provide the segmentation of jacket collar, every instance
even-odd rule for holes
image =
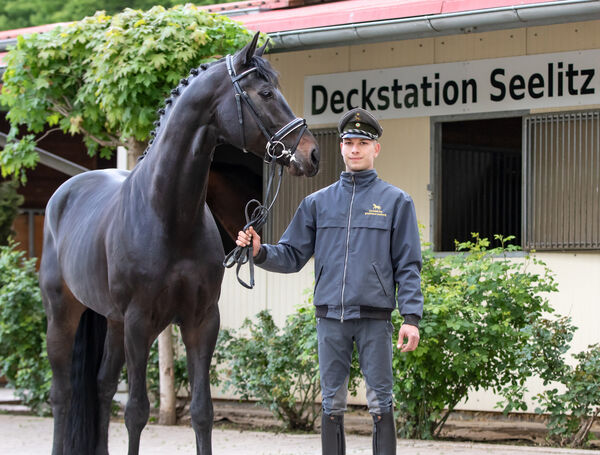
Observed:
[[[341,183],[345,186],[351,186],[354,184],[357,186],[366,186],[372,183],[378,177],[377,173],[375,169],[366,170],[355,172],[342,172],[340,178]]]

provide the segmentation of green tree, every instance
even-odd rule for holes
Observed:
[[[146,10],[157,4],[157,0],[30,0],[26,1],[18,0],[7,0],[0,3],[0,30],[8,30],[32,26],[61,22],[67,22],[80,20],[87,16],[93,16],[97,10],[102,10],[111,15],[118,13],[126,8]],[[194,5],[206,5],[232,2],[238,0],[196,0]],[[158,3],[167,8],[183,3],[177,0],[164,0]]]
[[[124,145],[136,155],[145,149],[160,102],[191,68],[236,51],[249,41],[251,33],[240,24],[226,17],[207,13],[189,4],[168,9],[158,6],[146,11],[128,9],[112,17],[103,12],[45,33],[19,37],[15,48],[8,53],[0,102],[9,108],[7,117],[11,125],[7,144],[0,157],[2,175],[14,174],[25,182],[25,169],[34,167],[40,157],[34,149],[36,136],[50,127],[72,134],[81,133],[90,154],[100,153],[104,157],[110,156],[118,145]],[[19,141],[19,126],[28,130]]]

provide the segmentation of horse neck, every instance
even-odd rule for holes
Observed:
[[[209,170],[217,140],[214,124],[212,124],[216,89],[203,74],[191,82],[174,101],[160,121],[164,124],[158,131],[156,140],[146,156],[138,165],[139,169],[132,176],[132,183],[138,192],[143,192],[147,201],[164,225],[168,234],[184,240],[195,233],[204,213]]]

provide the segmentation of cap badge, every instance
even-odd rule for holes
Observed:
[[[355,126],[358,128],[362,125],[358,122],[354,124],[356,125]]]

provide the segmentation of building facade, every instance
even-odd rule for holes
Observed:
[[[598,2],[523,2],[521,11],[505,2],[452,2],[453,11],[394,18],[390,15],[412,14],[410,9],[444,2],[402,2],[404,10],[394,10],[400,2],[360,2],[355,0],[288,10],[287,23],[281,10],[275,27],[289,29],[269,31],[276,45],[268,58],[280,73],[283,92],[297,116],[302,114],[321,143],[323,173],[317,181],[287,179],[265,237],[276,242],[304,195],[335,180],[342,167],[335,128],[340,114],[353,107],[367,108],[379,118],[384,129],[382,151],[375,164],[380,177],[412,194],[425,239],[440,254],[452,254],[455,239],[468,241],[471,231],[490,238],[495,234],[512,235],[524,251],[511,259],[517,261],[532,252],[556,274],[559,291],[548,298],[558,314],[571,316],[577,329],[571,348],[575,353],[600,340],[597,329],[600,316],[600,12]],[[280,322],[307,298],[304,291],[313,287],[313,266],[311,262],[298,274],[286,276],[258,272],[256,288],[250,292],[237,285],[232,274],[227,274],[220,305],[224,326],[235,326],[262,309],[269,308]],[[471,394],[463,409],[492,411],[498,399],[484,391]],[[270,27],[272,11],[239,17],[250,27]],[[345,20],[350,7],[356,8],[352,23],[309,26],[311,16],[332,22]]]

